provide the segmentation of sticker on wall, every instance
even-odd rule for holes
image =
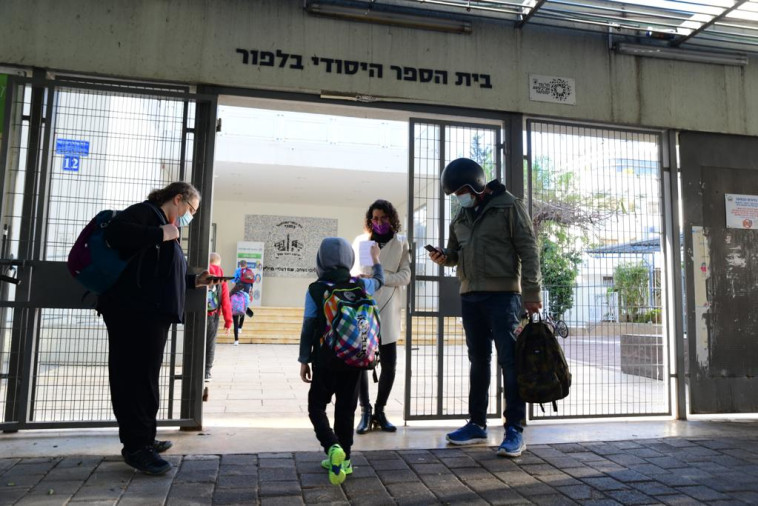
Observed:
[[[534,75],[529,75],[529,81],[530,101],[536,101],[572,105],[576,105],[576,88],[574,79],[565,77]]]
[[[725,194],[726,218],[726,224],[727,228],[745,229],[752,230],[758,229],[758,196],[753,195]]]

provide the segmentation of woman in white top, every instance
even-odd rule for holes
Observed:
[[[364,434],[374,428],[379,428],[383,431],[392,432],[396,431],[396,427],[387,420],[384,409],[395,379],[397,358],[396,343],[400,336],[401,310],[403,298],[402,289],[411,282],[409,247],[405,236],[399,235],[400,221],[397,212],[392,204],[385,200],[376,200],[369,208],[365,217],[365,233],[357,237],[352,245],[357,251],[361,242],[371,240],[376,242],[380,248],[380,262],[384,269],[385,283],[374,295],[381,319],[380,372],[377,396],[373,409],[369,397],[368,371],[363,372],[360,383],[360,400],[362,415],[356,431],[359,434]],[[359,263],[360,254],[356,252],[356,264],[352,271],[354,275],[365,274]]]

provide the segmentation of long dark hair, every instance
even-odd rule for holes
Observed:
[[[192,184],[184,182],[173,182],[164,188],[152,191],[148,196],[147,200],[159,206],[172,199],[178,194],[182,195],[183,200],[188,201],[194,197],[200,200],[200,193]]]
[[[371,233],[372,229],[372,217],[374,209],[378,209],[384,212],[389,217],[389,223],[393,233],[399,232],[401,227],[397,211],[390,202],[382,199],[379,199],[370,205],[366,214],[364,227],[367,232]]]

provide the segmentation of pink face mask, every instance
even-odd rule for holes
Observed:
[[[376,223],[372,222],[372,228],[374,232],[380,235],[383,235],[388,233],[391,229],[390,224],[386,222]]]

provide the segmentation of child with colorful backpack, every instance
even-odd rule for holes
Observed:
[[[340,485],[352,471],[350,453],[352,444],[355,413],[357,407],[359,381],[363,370],[373,367],[378,360],[379,336],[379,324],[377,307],[371,296],[384,282],[383,270],[379,260],[379,248],[375,245],[370,249],[373,263],[372,277],[351,278],[350,271],[354,263],[354,254],[351,244],[342,238],[328,237],[322,241],[317,256],[317,268],[318,280],[310,285],[305,298],[304,318],[299,347],[300,376],[303,382],[310,383],[308,398],[308,412],[317,438],[328,456],[321,464],[327,471],[331,484]],[[335,395],[334,430],[330,425],[325,409]],[[313,364],[312,372],[309,363]]]
[[[230,292],[230,300],[233,323],[234,339],[234,346],[239,346],[239,331],[241,330],[251,299],[249,290],[241,282],[235,285]]]

